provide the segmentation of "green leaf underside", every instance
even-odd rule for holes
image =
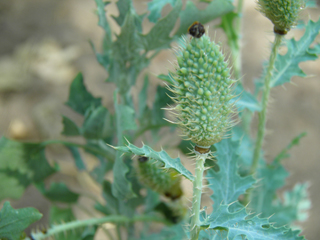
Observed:
[[[275,70],[272,78],[270,82],[270,86],[273,87],[283,84],[290,81],[293,76],[305,77],[306,75],[299,66],[300,62],[309,61],[313,61],[317,59],[320,53],[320,49],[319,44],[312,48],[310,46],[314,41],[320,30],[320,18],[317,22],[309,21],[306,27],[304,35],[297,41],[293,38],[287,41],[287,53],[284,55],[277,54],[275,65]],[[262,79],[257,84],[258,87],[262,88]]]
[[[215,0],[210,3],[204,10],[200,10],[196,7],[194,3],[190,1],[188,1],[185,8],[180,14],[180,26],[176,34],[177,35],[179,36],[183,34],[186,34],[189,27],[193,22],[198,21],[202,23],[203,24],[207,23],[214,19],[219,17],[233,10],[235,8],[234,7],[230,1],[222,0]]]
[[[87,90],[84,84],[83,76],[80,72],[75,78],[72,83],[70,87],[69,98],[67,102],[65,104],[78,113],[82,115],[85,115],[86,111],[91,107],[95,108],[101,105],[101,98],[96,98],[91,95]]]
[[[256,216],[251,217],[246,213],[246,209],[244,208],[236,212],[228,212],[229,205],[221,205],[216,211],[209,215],[207,219],[203,224],[205,225],[209,224],[209,229],[218,230],[224,230],[228,232],[226,240],[227,239],[231,240],[236,239],[241,236],[248,240],[275,240],[273,239],[282,240],[301,240],[305,238],[298,235],[300,231],[293,231],[285,227],[277,228],[273,227],[266,218],[260,218]],[[219,232],[216,234],[220,234]]]
[[[129,142],[127,146],[116,147],[112,147],[115,149],[123,152],[135,154],[140,156],[144,156],[152,158],[156,160],[158,160],[164,163],[164,168],[170,168],[175,170],[184,176],[188,179],[192,181],[194,180],[194,178],[190,171],[187,170],[181,163],[180,158],[176,158],[174,159],[172,158],[163,150],[159,152],[154,151],[151,147],[145,145],[144,144],[142,148],[139,148],[135,146],[130,143]]]
[[[214,156],[216,157],[219,168],[219,173],[212,169],[208,170],[206,175],[209,183],[209,187],[213,190],[214,193],[211,197],[214,202],[213,208],[214,208],[213,212],[218,209],[220,204],[229,204],[237,201],[239,196],[245,193],[247,189],[251,187],[255,182],[252,176],[240,177],[238,173],[239,156],[237,154],[239,147],[239,142],[234,142],[229,138],[223,140],[215,145],[216,149]]]
[[[43,180],[48,176],[54,173],[57,170],[49,165],[45,156],[45,151],[44,147],[40,144],[32,143],[22,143],[10,140],[3,137],[0,140],[0,179],[3,181],[0,181],[0,201],[6,198],[20,198],[25,188],[33,182],[39,182]]]
[[[38,212],[38,210],[31,208],[13,209],[10,204],[9,202],[5,202],[3,207],[0,212],[0,236],[1,240],[2,238],[10,240],[16,240],[20,239],[20,236],[23,231],[31,224],[41,219],[42,215],[42,214]]]
[[[56,182],[58,183],[51,183],[50,187],[47,190],[45,187],[44,183],[37,184],[37,187],[40,192],[46,197],[52,201],[58,202],[73,203],[77,202],[78,198],[79,198],[79,194],[77,194],[69,190],[65,183],[61,182]]]

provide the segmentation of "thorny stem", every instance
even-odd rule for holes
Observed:
[[[59,225],[53,226],[52,228],[48,229],[47,233],[38,232],[36,233],[31,234],[34,240],[39,240],[46,239],[57,234],[68,231],[74,229],[88,226],[99,225],[105,223],[112,223],[119,224],[130,223],[138,221],[147,222],[158,222],[166,224],[170,224],[169,222],[162,218],[157,217],[159,216],[154,216],[140,215],[129,218],[125,216],[117,215],[111,215],[106,217],[100,218],[95,218],[84,220],[79,220],[66,223]]]
[[[254,151],[253,160],[251,168],[251,174],[254,174],[256,171],[260,157],[260,154],[262,146],[265,133],[266,123],[266,116],[267,108],[270,92],[271,87],[270,84],[274,67],[274,65],[279,46],[280,46],[283,36],[278,34],[275,34],[275,38],[274,42],[272,46],[272,51],[270,56],[269,63],[265,77],[264,82],[264,86],[261,104],[262,109],[260,113],[259,114],[259,121],[257,137]]]
[[[207,154],[199,154],[196,159],[196,163],[195,178],[193,182],[193,198],[192,205],[191,226],[191,233],[190,231],[191,240],[197,240],[199,235],[200,229],[199,222],[200,224],[200,220],[199,218],[200,214],[201,200],[202,190],[202,186],[204,167],[204,163],[207,156]]]

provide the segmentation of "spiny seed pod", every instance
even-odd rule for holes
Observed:
[[[234,106],[230,101],[234,96],[232,93],[232,86],[235,81],[230,79],[230,71],[218,44],[210,41],[208,36],[204,35],[200,38],[193,38],[190,40],[184,39],[184,43],[180,45],[181,50],[177,55],[177,59],[178,65],[175,73],[170,74],[173,84],[170,89],[174,95],[172,99],[177,103],[176,107],[169,110],[174,110],[177,116],[179,124],[185,136],[186,136],[200,148],[208,149],[211,145],[221,141],[226,131],[231,127],[232,123],[230,115],[234,110]]]
[[[156,192],[169,198],[173,200],[180,198],[183,194],[180,183],[181,183],[181,176],[175,170],[171,169],[163,169],[164,165],[156,160],[142,156],[138,158],[138,171],[140,182],[147,186]]]
[[[285,35],[296,23],[298,18],[299,12],[304,8],[305,4],[305,0],[258,0],[259,10],[262,13],[270,20],[271,20],[274,25],[274,32],[281,35]]]

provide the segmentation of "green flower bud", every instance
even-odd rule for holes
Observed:
[[[178,55],[178,65],[175,73],[170,74],[173,81],[173,85],[171,89],[174,95],[172,98],[178,105],[174,109],[177,114],[178,122],[185,136],[186,136],[199,147],[206,149],[212,145],[222,140],[225,133],[232,125],[230,114],[233,113],[234,106],[230,101],[234,96],[230,90],[234,81],[230,79],[230,71],[218,44],[210,41],[209,37],[205,35],[200,38],[193,38],[184,42],[181,46],[181,51]]]
[[[259,10],[262,13],[270,20],[271,20],[274,25],[274,32],[279,34],[284,35],[296,24],[300,10],[304,8],[305,4],[305,0],[258,0]]]
[[[177,199],[181,197],[183,193],[181,187],[181,177],[178,172],[172,169],[163,169],[164,165],[160,162],[146,157],[141,156],[138,160],[138,174],[140,182],[147,186],[154,191],[169,198],[173,200]]]

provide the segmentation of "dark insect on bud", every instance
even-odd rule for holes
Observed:
[[[197,21],[193,23],[188,29],[189,34],[194,37],[197,38],[198,38],[202,37],[205,32],[205,28],[204,27],[200,22]]]
[[[139,162],[142,163],[146,162],[150,159],[149,158],[144,156],[140,156],[138,159]]]

